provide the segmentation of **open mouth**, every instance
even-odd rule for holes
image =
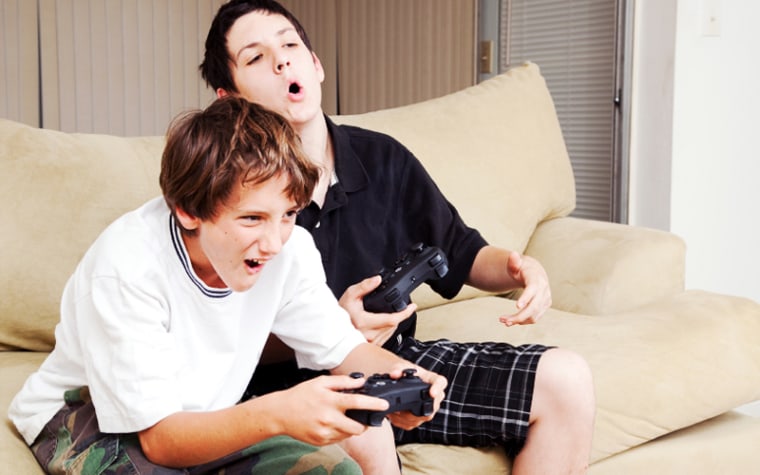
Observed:
[[[292,94],[296,94],[300,93],[302,89],[300,85],[296,83],[291,83],[288,89],[289,93]]]
[[[255,269],[264,264],[260,261],[256,259],[245,259],[245,263],[249,268],[254,269]]]

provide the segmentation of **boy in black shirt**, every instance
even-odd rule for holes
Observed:
[[[431,286],[444,297],[454,297],[465,283],[484,290],[495,291],[523,288],[515,314],[499,318],[506,326],[535,323],[551,304],[551,295],[544,267],[532,258],[488,245],[477,231],[466,226],[415,157],[402,145],[386,135],[354,127],[334,125],[321,111],[321,85],[325,73],[299,21],[278,3],[270,0],[234,0],[220,8],[208,34],[201,74],[219,96],[238,95],[259,103],[285,116],[298,132],[309,157],[321,170],[320,180],[312,196],[312,203],[300,214],[298,222],[312,233],[322,256],[329,285],[368,341],[388,348],[407,359],[447,377],[450,386],[436,418],[412,431],[397,431],[397,442],[423,442],[473,446],[503,445],[516,454],[513,472],[584,472],[588,463],[593,428],[594,400],[591,374],[584,360],[567,350],[536,345],[513,346],[505,343],[462,344],[448,341],[422,342],[413,338],[415,304],[394,314],[370,314],[363,309],[362,298],[380,284],[380,276],[365,278],[417,242],[442,248],[449,260],[449,273]],[[263,381],[260,374],[253,388]]]

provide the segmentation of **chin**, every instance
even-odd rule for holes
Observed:
[[[248,280],[243,281],[239,281],[229,286],[230,289],[235,292],[244,292],[249,290],[254,287],[254,286],[258,280],[258,276],[256,278]]]
[[[317,116],[321,117],[321,110],[313,111],[309,111],[300,109],[289,111],[288,115],[289,117],[288,121],[294,126],[305,124],[312,122]]]

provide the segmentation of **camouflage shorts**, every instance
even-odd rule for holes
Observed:
[[[142,451],[136,434],[104,434],[99,431],[94,408],[87,387],[66,392],[65,397],[66,404],[46,426],[31,448],[46,473],[54,474],[113,475],[130,474],[159,475],[194,474],[239,474],[294,475],[307,473],[311,475],[326,474],[344,475],[362,474],[358,465],[337,446],[315,447],[284,436],[275,437],[210,463],[185,469],[176,469],[160,466],[149,462]]]

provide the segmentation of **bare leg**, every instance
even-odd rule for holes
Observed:
[[[537,370],[528,435],[525,445],[514,460],[513,473],[517,475],[532,474],[580,474],[586,472],[590,457],[595,407],[592,376],[586,362],[578,355],[569,351],[555,348],[547,351],[540,359]]]
[[[392,429],[389,422],[386,418],[381,427],[370,427],[362,434],[345,440],[339,444],[360,466],[364,475],[400,475],[400,471]]]

